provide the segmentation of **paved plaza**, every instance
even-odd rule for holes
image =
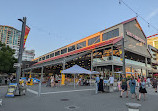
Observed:
[[[122,98],[119,97],[120,93],[119,92],[109,93],[101,93],[95,94],[95,90],[94,87],[89,87],[85,86],[73,88],[73,86],[59,87],[55,88],[45,87],[45,85],[42,85],[42,93],[40,97],[37,96],[38,89],[38,85],[34,85],[29,87],[28,88],[27,94],[24,96],[17,96],[14,98],[4,98],[7,88],[6,86],[1,86],[0,89],[0,96],[3,100],[3,104],[4,105],[0,106],[0,111],[127,111],[127,108],[125,104],[131,102],[142,104],[141,111],[158,111],[158,94],[153,92],[155,91],[151,88],[147,88],[148,92],[145,102],[142,98],[141,102],[134,99],[132,99],[129,94],[129,98],[125,98],[125,96]]]

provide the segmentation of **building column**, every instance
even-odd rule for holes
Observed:
[[[43,73],[44,67],[42,65],[41,72],[41,76],[39,84],[39,88],[38,95],[39,97],[41,93],[41,86],[43,78]]]
[[[112,75],[114,78],[114,71],[113,58],[113,44],[111,48],[112,50]]]
[[[147,65],[147,58],[145,56],[145,60],[146,72],[146,78],[148,76],[148,72]]]
[[[91,71],[93,71],[93,49],[91,52]],[[91,87],[91,82],[92,74],[90,74],[90,85]]]

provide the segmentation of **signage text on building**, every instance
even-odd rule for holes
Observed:
[[[140,42],[144,43],[145,44],[146,44],[145,40],[144,40],[130,32],[126,30],[127,35],[139,41]]]

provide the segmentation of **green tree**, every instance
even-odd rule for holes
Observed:
[[[14,67],[13,69],[13,65],[16,61],[17,63],[17,59],[15,59],[13,55],[15,54],[15,50],[12,49],[8,46],[7,46],[1,42],[0,43],[0,72],[1,74],[6,73],[14,73],[16,71]]]

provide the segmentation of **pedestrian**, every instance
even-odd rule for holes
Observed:
[[[103,85],[103,77],[100,77],[99,86],[98,91],[100,91],[104,92]]]
[[[148,76],[147,80],[147,84],[149,88],[150,86],[150,78]]]
[[[50,77],[51,83],[51,87],[54,87],[54,76],[52,76]]]
[[[51,85],[51,81],[49,76],[47,82],[46,87],[50,87]]]
[[[140,82],[140,77],[138,75],[137,82],[138,84],[137,85],[139,88]]]
[[[138,100],[140,101],[141,98],[141,94],[143,94],[144,98],[145,101],[145,93],[147,93],[146,88],[146,84],[144,78],[141,78],[141,80],[139,88],[139,96]]]
[[[154,78],[153,81],[153,88],[155,89],[155,93],[157,93],[157,82],[158,82],[156,78]]]
[[[131,95],[132,93],[132,99],[134,94],[136,99],[137,99],[137,96],[135,90],[136,86],[136,82],[134,76],[131,76],[131,78],[129,82],[130,90]]]
[[[113,86],[114,82],[114,77],[111,75],[109,78],[110,86]]]
[[[126,92],[126,98],[128,98],[128,94],[127,85],[127,79],[123,73],[121,83],[121,89],[122,87],[121,92],[120,98],[122,98],[123,94],[123,92],[127,91]]]
[[[98,88],[99,86],[100,79],[98,74],[96,77],[96,81]]]

